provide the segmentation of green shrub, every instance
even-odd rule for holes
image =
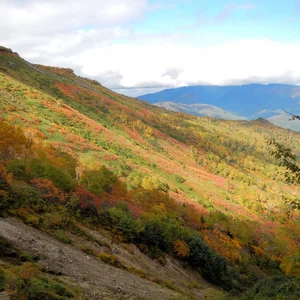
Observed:
[[[179,183],[184,183],[186,181],[181,175],[175,174],[174,177],[175,181]]]
[[[54,234],[55,238],[64,243],[69,244],[71,243],[71,241],[67,236],[64,231],[60,230],[56,230]]]
[[[212,283],[223,287],[227,290],[230,290],[235,287],[238,287],[238,282],[239,278],[237,272],[234,272],[234,270],[228,268],[227,264],[225,259],[216,253],[210,248],[207,246],[200,236],[194,234],[189,237],[185,241],[188,246],[190,250],[189,257],[188,255],[187,260],[192,267],[198,270],[205,279]]]
[[[26,224],[32,225],[34,226],[38,226],[39,222],[39,218],[36,215],[28,214],[25,216],[25,220],[24,220]]]
[[[9,242],[4,238],[0,236],[0,258],[2,258],[5,260],[9,260],[13,261],[17,263],[24,262],[33,262],[37,260],[38,259],[38,255],[29,253],[24,251],[22,251],[16,248]]]
[[[25,162],[21,160],[15,159],[14,159],[7,164],[7,171],[11,173],[13,173],[15,179],[26,181],[27,181],[31,178],[30,177],[28,173],[27,166]]]
[[[16,182],[14,182],[11,186],[11,193],[14,200],[12,203],[15,208],[20,206],[21,204],[22,206],[27,204],[34,205],[41,203],[42,201],[41,193],[34,187],[28,185],[24,183]]]
[[[89,191],[99,196],[102,196],[104,192],[108,193],[111,191],[113,184],[117,182],[118,180],[116,176],[109,170],[104,166],[100,166],[102,167],[98,170],[93,170],[87,171],[82,175],[81,180],[81,184]]]
[[[140,187],[141,187],[143,178],[146,175],[136,171],[130,173],[126,180],[126,182],[128,189],[136,189]]]
[[[274,276],[259,280],[249,292],[240,299],[247,300],[270,300],[274,299],[291,300],[295,300],[299,299],[300,295],[300,278],[298,277],[293,278],[289,278],[282,276]]]
[[[0,257],[3,258],[17,258],[19,255],[19,251],[12,246],[7,240],[2,237],[0,237]]]
[[[4,273],[2,269],[0,269],[0,292],[4,290],[5,286],[5,283],[6,281]]]
[[[72,291],[64,287],[62,284],[55,281],[51,281],[46,278],[33,278],[26,284],[22,291],[27,298],[29,300],[62,300],[70,298],[73,298],[75,295]]]
[[[9,202],[10,197],[9,193],[7,191],[0,189],[0,216],[4,216],[6,212],[6,210],[9,208],[10,204],[10,200]]]
[[[74,189],[76,185],[76,182],[69,173],[64,170],[64,169],[57,167],[49,162],[36,158],[32,158],[29,162],[28,166],[30,174],[30,178],[48,179],[52,181],[55,186],[56,187],[64,191],[69,191]]]

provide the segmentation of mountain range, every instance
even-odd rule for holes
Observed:
[[[296,114],[300,113],[300,86],[281,84],[247,84],[249,85],[231,86],[190,86],[164,90],[156,93],[143,95],[139,96],[138,98],[167,109],[189,113],[200,116],[208,116],[226,119],[243,119],[252,120],[258,118],[264,118],[278,126],[291,129],[298,131],[300,130],[299,124],[292,122],[288,122],[291,116],[288,113]]]
[[[299,211],[293,206],[300,194],[300,185],[285,182],[290,175],[272,154],[273,148],[267,142],[273,139],[290,148],[295,155],[299,156],[300,133],[278,127],[263,118],[232,120],[225,120],[170,111],[133,98],[115,93],[96,81],[76,75],[72,69],[39,65],[28,62],[10,49],[0,46],[0,299],[54,299],[133,299],[161,300],[231,299],[238,300],[277,299],[296,300],[300,298]],[[208,114],[212,105],[194,105]],[[212,107],[220,115],[230,111]],[[240,111],[235,109],[236,115],[228,114],[229,119],[240,115]]]

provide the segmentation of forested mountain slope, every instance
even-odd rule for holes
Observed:
[[[0,166],[0,206],[2,216],[14,216],[68,243],[77,242],[67,237],[71,234],[84,236],[89,242],[92,238],[82,226],[95,230],[107,230],[115,241],[135,244],[141,252],[164,265],[167,255],[177,258],[181,264],[198,272],[205,279],[221,289],[221,294],[230,299],[264,299],[255,297],[261,295],[273,300],[275,295],[281,295],[285,299],[297,299],[299,292],[297,282],[299,274],[299,238],[300,234],[299,213],[289,206],[289,202],[299,195],[300,187],[285,184],[285,170],[270,156],[266,138],[273,138],[290,147],[299,155],[299,133],[279,128],[262,119],[251,121],[226,121],[171,112],[138,100],[114,93],[94,81],[76,76],[72,70],[30,64],[8,49],[1,47],[0,52],[0,100],[1,119]],[[82,246],[84,252],[150,280],[146,271],[141,272],[117,263],[113,252],[106,256],[100,250]],[[0,266],[0,270],[5,276],[4,288],[11,290],[10,269]],[[199,280],[186,296],[193,299],[192,289],[203,283]],[[219,290],[215,289],[215,295],[208,297],[220,297]],[[167,284],[157,279],[156,284]]]

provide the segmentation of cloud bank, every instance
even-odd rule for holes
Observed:
[[[137,95],[165,88],[202,84],[218,85],[274,82],[279,83],[300,84],[300,61],[298,57],[300,50],[300,44],[284,44],[267,39],[239,39],[216,45],[206,46],[198,46],[191,43],[186,43],[186,36],[182,37],[182,44],[179,35],[169,36],[160,33],[148,35],[137,33],[139,22],[143,22],[148,14],[159,8],[146,0],[87,0],[83,1],[73,0],[1,0],[0,5],[0,44],[11,48],[30,61],[47,65],[71,67],[80,75],[93,78],[108,87],[129,95]],[[241,8],[236,6],[232,6],[216,17],[220,19],[227,18],[231,11]],[[249,3],[241,7],[244,9],[251,9],[253,5]]]

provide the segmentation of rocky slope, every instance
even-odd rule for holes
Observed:
[[[60,279],[72,286],[79,286],[81,290],[79,299],[159,299],[202,299],[211,294],[213,287],[201,279],[197,273],[187,268],[183,268],[179,262],[170,257],[166,259],[164,266],[142,254],[134,245],[114,242],[108,232],[97,232],[84,228],[94,239],[90,241],[68,233],[73,244],[66,244],[61,242],[41,231],[33,228],[13,218],[0,219],[0,235],[21,249],[38,255],[40,264],[50,273],[59,274]],[[132,273],[105,263],[94,256],[79,249],[92,249],[100,253],[113,254],[120,260],[121,264],[130,269]],[[219,293],[214,292],[215,296]]]

